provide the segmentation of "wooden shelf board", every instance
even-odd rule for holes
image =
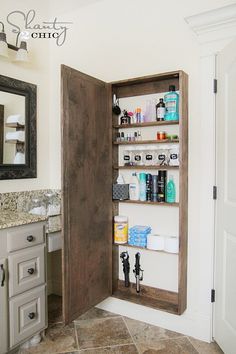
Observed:
[[[5,140],[5,143],[16,144],[24,144],[26,143],[18,140]]]
[[[167,252],[163,250],[154,250],[143,247],[135,246],[127,244],[129,243],[123,244],[118,244],[114,243],[114,246],[122,246],[126,247],[131,248],[142,250],[153,252],[157,252],[166,254],[171,255],[178,255],[178,253],[173,253]]]
[[[171,140],[168,139],[164,140],[149,140],[133,141],[124,141],[120,142],[114,141],[113,144],[116,145],[130,145],[143,144],[141,145],[148,144],[153,144],[168,143],[179,143],[179,139],[173,139]]]
[[[178,125],[179,123],[179,121],[155,121],[151,122],[146,122],[142,123],[128,124],[118,125],[114,125],[113,128],[118,129],[127,129],[139,127],[148,127],[159,126],[174,125]]]
[[[162,166],[158,165],[150,166],[141,165],[137,166],[138,165],[134,166],[130,165],[132,166],[114,166],[113,168],[116,170],[120,169],[123,170],[129,169],[140,170],[168,170],[172,169],[177,170],[179,169],[179,166]]]
[[[179,203],[173,203],[161,202],[145,201],[141,201],[125,200],[113,200],[113,202],[118,203],[136,204],[141,204],[152,205],[165,206],[178,207],[179,205]]]
[[[135,284],[133,283],[130,284],[130,287],[126,288],[124,285],[124,281],[118,280],[117,285],[118,285],[116,290],[114,290],[112,296],[119,299],[139,304],[145,306],[175,314],[178,314],[178,293],[173,292],[155,288],[144,285],[143,286],[141,282],[140,293],[136,293]]]
[[[19,128],[24,129],[25,127],[25,125],[22,125],[18,123],[6,123],[5,126],[11,128]]]

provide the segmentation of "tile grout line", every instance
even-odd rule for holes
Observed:
[[[135,344],[133,342],[131,343],[121,344],[111,345],[99,347],[91,347],[80,349],[78,350],[80,351],[84,352],[82,351],[92,350],[103,349],[107,349],[119,347],[123,347]]]
[[[79,346],[78,335],[76,327],[76,324],[74,320],[74,327],[76,342],[78,350],[80,350]]]
[[[187,336],[188,339],[191,344],[197,352],[199,354],[201,354],[197,348],[196,348],[194,344],[191,340],[189,336]]]
[[[142,354],[139,349],[138,344],[137,346],[132,335],[125,320],[123,316],[122,317],[123,321],[128,331],[128,333],[129,333],[134,345],[137,350],[139,354]]]
[[[117,318],[121,318],[122,316],[120,315],[116,315],[118,316],[110,316],[98,318],[94,317],[96,318],[82,319],[77,319],[73,321],[73,322],[77,324],[78,323],[85,321],[90,321],[92,320],[95,321],[93,320],[98,321],[103,320]]]

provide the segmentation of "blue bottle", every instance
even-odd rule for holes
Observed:
[[[179,97],[178,93],[175,92],[175,85],[170,85],[169,87],[169,91],[164,97],[165,104],[166,110],[165,117],[163,118],[167,121],[170,121],[179,120]]]
[[[173,176],[171,176],[170,175],[169,180],[167,184],[166,191],[166,202],[169,203],[175,203],[176,201],[176,189],[174,181]]]

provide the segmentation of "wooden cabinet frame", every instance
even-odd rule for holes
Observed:
[[[187,304],[187,245],[188,223],[188,75],[182,71],[177,71],[156,75],[115,82],[108,84],[62,65],[62,147],[63,155],[62,159],[63,233],[64,237],[63,258],[63,290],[64,314],[65,322],[69,322],[110,295],[121,299],[126,300],[179,315],[185,311]],[[168,206],[164,205],[159,207],[179,207],[179,239],[178,292],[173,292],[142,285],[141,293],[137,294],[133,285],[125,289],[122,282],[118,276],[119,254],[119,247],[113,244],[113,216],[118,214],[118,202],[112,202],[112,183],[116,180],[118,172],[118,145],[114,143],[119,126],[118,117],[112,114],[112,95],[115,94],[119,98],[167,92],[170,85],[174,84],[180,93],[179,111],[180,115],[179,122],[173,122],[179,125],[179,141],[180,155],[179,178],[179,205]],[[98,185],[92,183],[91,189],[86,180],[86,173],[90,183],[97,180]],[[174,123],[156,122],[152,125],[166,125]],[[95,268],[101,272],[96,280],[94,274]],[[91,158],[91,167],[87,163],[87,157]],[[94,217],[98,228],[93,227]]]

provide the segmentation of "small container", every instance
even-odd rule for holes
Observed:
[[[34,198],[30,200],[29,205],[29,212],[30,214],[39,215],[46,215],[46,205],[43,199],[39,198]]]
[[[132,153],[131,149],[128,149],[128,148],[124,150],[123,153],[123,160],[124,166],[128,166],[132,165]]]
[[[134,150],[133,151],[132,158],[133,156],[132,160],[133,164],[137,166],[143,165],[143,151],[142,147],[138,147]]]
[[[119,244],[124,244],[128,242],[128,217],[124,216],[115,216],[114,219],[114,243]]]
[[[154,160],[154,153],[155,149],[152,147],[147,147],[144,151],[144,163],[146,166],[150,166],[154,165],[155,161]]]
[[[169,151],[169,165],[172,166],[179,166],[179,147],[178,145],[174,145]]]
[[[157,165],[162,165],[160,166],[167,165],[168,165],[169,161],[169,150],[167,149],[159,149],[157,153],[157,160],[156,158]]]
[[[61,207],[59,198],[58,197],[55,193],[47,193],[46,195],[45,193],[46,210],[46,214],[47,216],[51,216],[60,215],[61,211]]]
[[[167,139],[167,135],[166,132],[162,131],[158,132],[157,133],[157,140],[166,140]]]

